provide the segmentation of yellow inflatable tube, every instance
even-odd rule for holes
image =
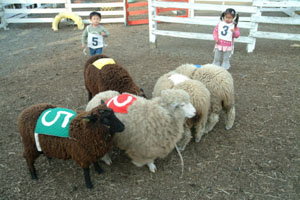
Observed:
[[[77,26],[79,30],[83,30],[84,28],[84,24],[82,19],[78,14],[71,12],[63,12],[56,15],[56,17],[54,19],[52,23],[52,28],[55,32],[56,31],[58,30],[58,26],[61,20],[64,18],[72,19]]]

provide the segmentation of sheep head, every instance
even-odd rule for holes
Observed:
[[[112,135],[117,132],[121,132],[124,131],[125,127],[123,123],[117,118],[112,109],[108,108],[105,104],[103,100],[102,100],[100,105],[91,110],[87,116],[83,117],[83,119],[84,119],[90,123],[99,123],[102,125],[103,125],[108,128],[111,135]]]
[[[174,112],[179,111],[183,112],[185,117],[190,118],[194,117],[196,113],[196,110],[190,101],[190,97],[188,93],[183,90],[179,89],[166,89],[168,90],[163,90],[161,93],[161,101],[163,105],[163,106],[167,107],[168,110],[173,113]]]

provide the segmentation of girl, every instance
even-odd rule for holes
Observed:
[[[214,51],[215,51],[214,59],[213,64],[220,66],[220,60],[223,53],[223,60],[222,67],[226,69],[230,69],[230,64],[229,59],[233,51],[233,44],[234,38],[238,38],[240,35],[239,28],[237,27],[239,16],[234,9],[230,8],[228,8],[222,14],[220,18],[221,22],[215,27],[213,34],[214,39],[216,43]]]

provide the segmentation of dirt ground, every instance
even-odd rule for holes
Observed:
[[[200,143],[191,142],[182,154],[184,161],[184,174],[181,178],[181,162],[175,150],[167,157],[156,161],[158,171],[153,175],[146,167],[138,168],[133,165],[123,152],[115,149],[111,166],[100,163],[106,172],[98,176],[92,168],[91,177],[94,187],[91,191],[85,187],[82,169],[72,160],[65,161],[54,159],[48,161],[44,156],[40,156],[35,163],[39,179],[35,181],[31,180],[25,161],[22,156],[23,148],[17,125],[17,118],[21,111],[30,105],[44,102],[62,106],[72,109],[83,109],[88,101],[83,79],[83,66],[88,57],[83,55],[80,40],[82,32],[69,25],[62,26],[58,32],[52,32],[50,24],[38,24],[20,25],[10,25],[9,31],[0,30],[0,106],[1,110],[0,121],[1,130],[0,145],[0,199],[154,199],[264,199],[300,199],[300,57],[300,48],[292,46],[300,43],[291,41],[258,40],[254,53],[247,54],[245,44],[236,43],[230,71],[235,81],[236,119],[234,126],[231,130],[225,130],[223,115],[214,130],[204,137]],[[156,80],[163,74],[184,63],[205,64],[213,61],[213,41],[207,41],[162,37],[158,37],[158,49],[150,49],[148,41],[148,25],[125,27],[121,24],[106,24],[105,26],[112,34],[107,40],[108,47],[104,50],[104,54],[109,55],[123,65],[132,75],[134,79],[146,92],[150,98]],[[176,28],[188,30],[211,32],[213,27],[202,27],[160,24],[162,28]],[[286,31],[300,33],[299,26],[282,27]],[[263,25],[263,29],[276,32],[279,27]]]

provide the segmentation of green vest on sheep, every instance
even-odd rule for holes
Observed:
[[[46,110],[40,115],[35,128],[35,136],[36,144],[38,151],[42,151],[40,147],[38,138],[38,134],[42,134],[60,137],[69,137],[69,128],[71,120],[78,114],[74,111],[69,109],[61,108],[51,108]]]

